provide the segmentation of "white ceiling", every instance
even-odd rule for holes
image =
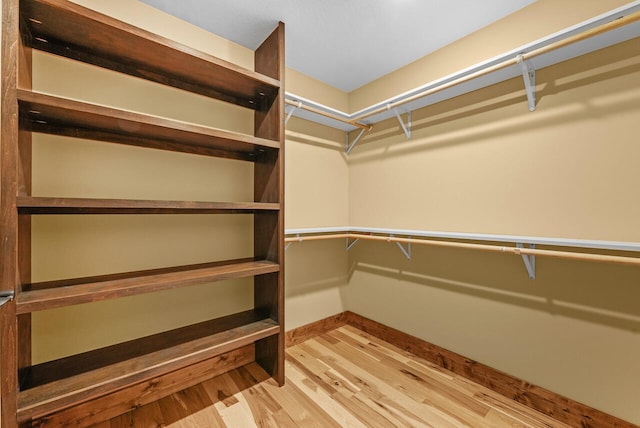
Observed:
[[[442,47],[506,16],[534,2],[534,0],[234,0],[141,0],[146,3],[248,48],[255,49],[281,20],[286,24],[286,58],[287,66],[342,90],[348,92],[416,60]]]

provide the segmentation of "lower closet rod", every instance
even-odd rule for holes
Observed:
[[[318,235],[302,237],[303,236],[285,238],[285,242],[298,242],[330,239],[345,238],[391,242],[416,244],[443,247],[468,249],[495,252],[498,253],[509,253],[517,255],[528,255],[576,260],[609,263],[624,265],[640,266],[640,258],[632,257],[562,251],[530,248],[523,248],[484,244],[443,241],[424,239],[393,237],[370,235],[355,233],[340,234],[332,234]]]

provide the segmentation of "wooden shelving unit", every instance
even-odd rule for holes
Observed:
[[[284,220],[283,198],[284,24],[280,24],[255,52],[255,70],[248,70],[65,0],[2,0],[2,130],[0,152],[0,230],[2,246],[0,265],[0,294],[14,294],[12,299],[0,307],[1,353],[0,357],[1,427],[85,425],[106,419],[252,361],[256,361],[280,383],[284,384],[283,283]],[[31,215],[57,215],[114,214],[249,214],[253,216],[254,255],[249,258],[35,283],[31,282]],[[254,164],[254,200],[228,202],[39,197],[31,196],[31,133],[55,134],[60,136],[247,161]],[[254,277],[254,309],[37,365],[31,363],[31,312],[217,281]],[[42,94],[31,90],[31,49],[40,50],[239,105],[254,110],[254,136]]]

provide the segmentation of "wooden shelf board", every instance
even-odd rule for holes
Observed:
[[[241,278],[279,272],[280,266],[276,263],[264,260],[244,259],[182,266],[71,279],[27,284],[23,286],[23,291],[18,294],[17,298],[16,311],[20,314],[72,305],[117,298],[210,282]]]
[[[127,387],[97,398],[30,421],[32,427],[85,427],[94,426],[117,416],[181,391],[232,370],[246,365],[255,362],[255,344],[251,344],[216,356],[201,362]]]
[[[20,127],[30,131],[152,148],[253,161],[259,161],[263,153],[281,147],[279,142],[234,132],[148,115],[101,106],[25,90],[18,90],[18,99],[20,106]]]
[[[20,6],[25,33],[29,36],[26,41],[31,47],[146,79],[255,109],[263,109],[276,98],[281,85],[278,80],[244,68],[89,9],[64,0],[22,0]]]
[[[254,343],[259,340],[279,334],[281,330],[277,323],[254,310],[244,312],[161,333],[30,367],[23,373],[18,402],[18,421],[22,422],[109,394],[118,390],[206,360],[226,352]]]
[[[241,202],[214,202],[180,201],[140,200],[114,199],[77,198],[63,198],[18,196],[17,201],[18,214],[239,214],[249,214],[264,211],[279,211],[279,204],[275,203]]]

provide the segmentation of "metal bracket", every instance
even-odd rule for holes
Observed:
[[[0,294],[0,306],[2,306],[12,300],[13,300],[14,296],[14,292],[12,291],[1,291]]]
[[[521,254],[524,263],[530,279],[535,279],[535,255],[529,255]],[[517,248],[524,248],[524,245],[521,243],[516,243]],[[533,249],[535,248],[535,244],[529,244],[529,248]]]
[[[302,107],[302,103],[299,101],[298,100],[297,106],[292,106],[288,114],[285,119],[285,127],[293,114],[296,109]]]
[[[349,132],[346,132],[346,149],[345,151],[348,156],[350,152],[358,142],[363,135],[366,130],[366,129],[363,128],[351,144],[349,141]]]
[[[533,112],[536,108],[536,99],[535,76],[535,69],[529,61],[525,60],[522,54],[517,56],[517,62],[520,64],[524,81],[525,88],[527,95],[529,110]]]
[[[394,109],[394,113],[407,139],[411,139],[411,111],[407,112],[407,121],[406,126],[402,119],[400,113],[398,113],[397,109]]]
[[[350,242],[349,243],[349,238],[346,238],[346,251],[349,251],[359,240],[359,238],[356,238],[354,241]]]
[[[411,243],[407,243],[407,248],[403,247],[402,243],[398,242],[395,243],[409,261],[410,259],[411,261]],[[390,238],[393,238],[394,236],[395,235],[390,235]]]
[[[284,250],[286,251],[294,242],[292,241],[290,242],[289,242],[285,245]],[[298,238],[300,243],[301,241],[302,243],[302,239],[300,239],[300,235],[301,234],[296,234],[296,238]]]

